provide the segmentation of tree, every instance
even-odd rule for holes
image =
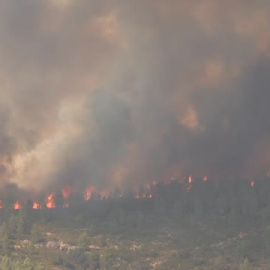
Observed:
[[[27,214],[27,210],[25,209],[21,209],[19,215],[17,231],[18,235],[21,236],[27,233],[29,233],[30,229],[29,218]]]
[[[2,248],[5,250],[7,250],[10,244],[11,239],[10,238],[10,234],[8,226],[6,222],[4,222],[1,227],[2,241]]]
[[[31,232],[31,240],[35,243],[37,243],[41,241],[42,237],[42,235],[39,228],[37,224],[34,224],[32,229]]]
[[[55,200],[55,204],[56,208],[62,208],[64,203],[64,199],[63,196],[61,192],[57,192],[55,195],[54,200]]]
[[[14,213],[12,213],[8,221],[8,225],[9,231],[11,235],[15,235],[17,230],[18,219],[17,216],[16,217]]]
[[[179,200],[175,202],[172,209],[172,214],[175,219],[181,219],[184,215],[183,203]]]
[[[194,201],[195,199],[194,207],[194,211],[196,218],[200,218],[203,217],[204,212],[204,208],[201,201],[200,202],[199,198],[195,198]]]
[[[215,205],[216,213],[218,214],[222,214],[223,216],[226,212],[228,207],[227,203],[226,198],[225,196],[222,196],[218,198]]]
[[[264,237],[264,243],[265,249],[268,254],[270,254],[270,226],[268,226],[264,231],[263,235]]]
[[[88,247],[90,243],[90,239],[88,234],[87,231],[85,231],[81,233],[78,238],[78,244],[80,248],[84,249],[88,248]]]
[[[4,236],[3,234],[2,243],[2,248],[5,250],[7,250],[9,246],[11,241],[8,235],[9,234],[5,234]]]
[[[4,221],[0,229],[2,235],[8,234],[6,235],[10,236],[10,232],[8,224],[5,222]]]

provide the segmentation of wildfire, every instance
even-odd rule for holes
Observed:
[[[54,197],[54,193],[51,193],[51,194],[47,196],[46,200],[46,204],[47,208],[55,208],[56,207],[55,204]]]
[[[192,189],[192,183],[193,181],[192,176],[189,176],[187,182],[186,183],[184,182],[184,189],[188,192],[190,192]],[[186,178],[184,178],[184,180],[185,182]]]
[[[17,210],[21,209],[21,205],[20,205],[19,201],[16,201],[14,204],[14,209]]]
[[[63,197],[67,200],[69,199],[72,192],[72,187],[70,186],[68,186],[62,189],[62,193]]]
[[[80,195],[85,201],[94,200],[105,200],[111,198],[123,198],[125,193],[118,189],[114,191],[110,190],[98,190],[93,186],[88,186]],[[70,196],[75,192],[72,186],[68,186],[61,189],[60,197],[62,193],[63,205],[56,205],[55,198],[58,197],[59,192],[55,191],[45,197],[45,204],[48,209],[59,207],[64,208],[70,208]],[[155,195],[157,191],[159,185],[167,185],[170,183],[167,181],[156,182],[156,181],[143,187],[132,195],[134,199],[152,199]],[[187,192],[191,192],[194,186],[197,181],[201,181],[201,183],[208,181],[208,177],[205,175],[197,176],[187,175],[181,179],[171,178],[171,182],[178,183],[183,190]],[[33,201],[32,208],[37,210],[42,208],[42,204],[37,202],[36,200],[31,200],[31,198],[27,198],[26,202]],[[20,210],[23,206],[18,199],[13,205],[13,209]],[[253,189],[255,185],[254,180],[248,182]],[[0,199],[0,209],[4,208]]]
[[[204,182],[208,181],[208,177],[206,176],[204,176],[203,179]]]
[[[86,201],[90,200],[93,192],[94,191],[94,187],[92,186],[88,187],[87,187],[84,194],[84,198]]]
[[[147,198],[152,199],[153,198],[153,194],[151,193],[146,193],[140,196],[139,194],[136,194],[134,198],[136,199],[140,199],[145,198],[143,199]]]
[[[65,201],[63,205],[63,208],[69,208],[69,203],[68,201],[73,190],[74,189],[70,186],[68,186],[62,189],[62,191],[63,199],[64,197]]]
[[[36,202],[33,202],[33,209],[40,209],[40,205]]]

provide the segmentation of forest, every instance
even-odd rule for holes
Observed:
[[[78,194],[70,195],[68,208],[65,199],[61,192],[55,193],[53,209],[45,206],[33,210],[33,202],[29,200],[22,201],[18,210],[14,209],[15,201],[3,199],[0,215],[1,221],[1,269],[103,269],[178,269],[191,270],[198,269],[233,270],[268,269],[270,262],[270,180],[266,177],[257,181],[217,181],[194,177],[179,181],[175,179],[165,183],[155,183],[148,188],[141,187],[139,193],[141,197],[137,197],[131,192],[122,192],[118,189],[111,193],[108,198],[102,198],[96,194],[86,201]],[[7,191],[6,198],[13,198]]]

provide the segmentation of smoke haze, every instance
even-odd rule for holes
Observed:
[[[217,0],[196,1],[168,0],[135,1],[45,0],[0,0],[0,185],[12,183],[25,190],[41,191],[53,186],[74,185],[80,188],[92,185],[102,188],[120,186],[124,188],[130,188],[141,184],[189,174],[207,175],[222,179],[237,178],[254,178],[270,171],[270,19],[270,5],[268,1],[226,1]]]

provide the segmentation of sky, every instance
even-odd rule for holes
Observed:
[[[21,189],[38,192],[66,185],[74,185],[79,189],[91,185],[103,189],[117,187],[128,189],[147,183],[191,175],[205,175],[217,179],[257,179],[270,172],[270,3],[266,0],[251,1],[247,0],[189,0],[127,0],[0,0],[0,187],[12,183]]]

